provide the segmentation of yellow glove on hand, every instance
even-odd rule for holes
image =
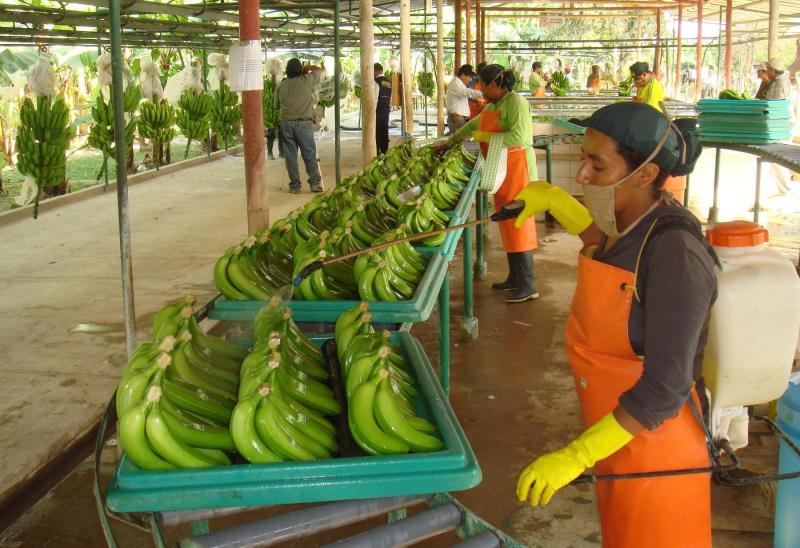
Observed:
[[[620,449],[633,439],[633,435],[619,424],[612,412],[593,425],[567,446],[557,451],[543,455],[527,466],[519,476],[516,492],[520,503],[529,498],[531,506],[547,505],[555,492],[568,484],[580,475],[584,470],[593,466],[598,461],[606,458]]]
[[[548,211],[560,222],[569,233],[576,235],[584,231],[592,224],[593,220],[587,208],[562,189],[540,180],[529,184],[514,199],[525,201],[525,207],[516,220],[515,227],[520,228],[525,220],[541,212]]]
[[[490,143],[492,133],[490,132],[479,130],[475,130],[472,134],[474,141],[479,142]]]

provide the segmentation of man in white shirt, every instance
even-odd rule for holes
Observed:
[[[468,64],[464,64],[459,68],[457,73],[453,80],[448,84],[446,92],[446,107],[448,114],[448,122],[449,134],[453,134],[469,120],[470,112],[468,100],[482,98],[483,96],[482,92],[467,88],[467,84],[471,81],[475,75],[472,65]]]
[[[766,100],[776,100],[789,99],[791,96],[791,83],[788,75],[785,71],[785,65],[779,58],[770,58],[767,64],[767,75],[771,82],[770,86],[767,90],[766,95]]]

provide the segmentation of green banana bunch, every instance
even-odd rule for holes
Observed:
[[[237,126],[242,116],[241,108],[238,104],[238,95],[230,90],[226,82],[220,82],[220,88],[214,92],[210,109],[211,113],[211,127],[214,132],[223,142],[224,148],[228,149],[231,139],[235,133]]]
[[[187,435],[182,428],[192,430],[187,434],[191,437],[191,432],[227,435],[227,430],[194,430],[189,426],[191,419],[177,419],[166,410],[169,405],[162,397],[165,393],[156,383],[149,385],[145,398],[124,412],[119,418],[119,430],[122,447],[130,460],[139,467],[148,470],[161,470],[177,468],[200,468],[221,466],[231,464],[230,458],[219,448],[195,447],[174,433],[177,429]],[[225,448],[232,446],[232,440]]]
[[[278,127],[280,120],[280,111],[274,106],[274,100],[277,89],[276,78],[273,76],[268,76],[264,81],[264,85],[262,97],[262,106],[264,129],[274,129]]]
[[[754,98],[746,91],[742,92],[741,94],[731,89],[725,89],[721,91],[718,98],[725,100],[751,100]]]
[[[411,234],[420,234],[445,228],[451,220],[434,204],[434,199],[430,194],[423,192],[421,195],[405,203],[398,211],[398,217],[402,224],[407,226]],[[446,234],[442,233],[422,240],[421,243],[426,246],[433,247],[441,245],[444,241]]]
[[[178,104],[179,108],[176,118],[176,122],[183,135],[187,137],[187,143],[184,158],[188,157],[189,150],[192,140],[201,141],[208,136],[209,123],[211,115],[212,98],[206,92],[199,92],[192,90],[185,90],[181,96]]]
[[[139,130],[142,137],[152,140],[154,151],[160,150],[161,146],[165,143],[169,143],[175,138],[176,133],[173,127],[176,121],[176,111],[169,103],[164,100],[158,103],[148,100],[142,103],[140,107],[140,117],[138,123]],[[160,155],[157,151],[153,156],[156,163],[156,168],[160,167]]]
[[[432,98],[434,95],[436,86],[434,76],[432,72],[421,72],[417,74],[417,86],[420,93],[428,98]]]
[[[556,96],[564,96],[570,88],[570,83],[565,74],[561,71],[557,71],[552,74],[552,80],[550,84],[550,88]]]
[[[365,452],[373,455],[439,451],[445,446],[435,435],[436,426],[415,413],[415,399],[418,393],[412,366],[398,353],[399,349],[390,343],[388,331],[375,332],[370,323],[370,318],[365,302],[341,314],[334,329],[342,376],[345,382],[348,404],[348,424],[353,438]]]
[[[47,97],[41,96],[36,98],[36,106],[29,97],[24,100],[20,108],[20,124],[17,129],[16,146],[18,153],[17,167],[20,173],[34,178],[37,186],[37,191],[34,204],[33,217],[38,218],[38,208],[42,190],[46,187],[56,187],[66,180],[66,153],[69,143],[74,136],[74,130],[70,125],[69,109],[61,96]]]
[[[406,241],[374,253],[361,255],[356,259],[353,269],[353,274],[357,283],[359,296],[363,301],[403,301],[413,298],[418,284],[426,267],[425,259]],[[375,245],[389,242],[406,236],[405,226],[381,236],[375,243]]]
[[[634,81],[633,77],[629,76],[629,77],[621,81],[618,86],[618,95],[621,97],[628,97],[632,95],[634,85]]]
[[[103,100],[102,93],[98,93],[95,104],[91,109],[91,113],[94,123],[90,129],[88,144],[103,153],[103,164],[96,177],[97,181],[101,178],[106,169],[109,159],[115,157],[115,125],[113,109],[113,102],[111,98],[107,102]],[[135,133],[137,126],[137,119],[133,114],[136,110],[141,99],[141,92],[138,86],[130,86],[125,89],[123,97],[124,111],[131,116],[125,127],[126,154],[135,138]]]

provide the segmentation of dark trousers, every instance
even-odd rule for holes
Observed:
[[[389,145],[389,138],[388,134],[389,128],[389,115],[390,111],[388,107],[384,108],[378,107],[376,110],[376,131],[375,133],[377,150],[379,154],[384,154],[387,152]]]
[[[283,148],[281,139],[279,137],[279,127],[275,127],[277,128],[266,129],[267,147],[268,155],[272,156],[275,141],[277,140],[278,146],[279,156],[283,158]]]
[[[285,155],[285,163],[289,179],[289,187],[293,190],[300,190],[301,186],[298,161],[298,149],[302,157],[309,179],[309,185],[313,189],[321,186],[321,176],[318,165],[316,147],[314,137],[314,126],[312,120],[290,120],[281,122],[280,133]]]

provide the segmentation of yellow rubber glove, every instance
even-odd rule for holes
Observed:
[[[525,202],[525,206],[515,223],[516,228],[520,228],[525,220],[541,212],[548,211],[560,222],[569,233],[576,235],[582,233],[592,224],[593,220],[587,208],[562,189],[542,180],[530,183],[514,198]]]
[[[589,428],[567,446],[557,451],[543,455],[527,466],[519,476],[516,492],[520,503],[529,498],[531,506],[547,505],[555,492],[568,484],[582,473],[585,469],[590,468],[598,461],[608,457],[620,449],[633,439],[633,435],[620,425],[611,412]]]
[[[479,130],[475,130],[472,134],[474,141],[479,142],[490,143],[492,133],[490,132]]]

